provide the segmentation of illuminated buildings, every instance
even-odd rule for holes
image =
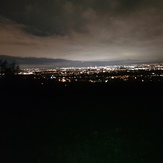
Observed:
[[[48,80],[52,80],[58,82],[89,82],[93,83],[100,82],[106,83],[116,81],[125,81],[123,82],[130,81],[139,81],[144,82],[149,81],[147,82],[158,81],[163,81],[163,64],[142,64],[140,65],[125,65],[111,66],[91,67],[73,67],[54,69],[38,69],[40,68],[34,69],[25,69],[21,71],[19,75],[20,75],[25,78],[42,79]]]

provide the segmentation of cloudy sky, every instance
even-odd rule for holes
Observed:
[[[163,0],[45,0],[0,0],[0,54],[5,55],[28,57],[36,57],[59,58],[74,60],[106,60],[110,61],[121,60],[131,60],[158,61],[163,60]]]

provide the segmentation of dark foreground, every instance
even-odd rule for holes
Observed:
[[[62,83],[61,84],[43,81],[7,80],[0,80],[0,85],[1,89],[0,96],[0,129],[1,133],[0,152],[0,162],[43,162],[72,163],[149,163],[162,163],[163,159],[162,155],[163,149],[163,129],[162,99],[163,83],[121,83],[99,84],[78,83],[74,84]]]

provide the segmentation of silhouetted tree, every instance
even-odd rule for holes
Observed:
[[[20,69],[19,64],[18,66],[15,62],[9,63],[8,64],[7,60],[2,61],[1,59],[0,62],[0,75],[3,76],[13,76],[19,73],[20,71]]]
[[[0,64],[0,73],[1,75],[5,75],[5,74],[7,67],[8,64],[6,60],[2,61],[1,59]]]

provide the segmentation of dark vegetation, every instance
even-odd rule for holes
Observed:
[[[7,63],[9,62],[6,60],[0,60],[0,77],[11,77],[17,74],[18,74],[18,73],[20,70],[19,65],[16,64],[16,62]]]
[[[163,82],[115,82],[103,84],[101,83],[87,83],[83,82],[73,83],[59,83],[52,80],[36,80],[28,79],[26,80],[15,74],[15,69],[11,76],[15,75],[11,78],[6,77],[0,78],[0,121],[1,140],[0,151],[0,162],[37,162],[78,163],[120,163],[159,163],[163,162],[162,153],[163,140],[162,142],[163,133],[162,129],[163,125],[162,118],[163,118],[162,109],[162,100]],[[13,67],[7,64],[7,69]],[[2,71],[1,65],[1,73],[9,74]]]

